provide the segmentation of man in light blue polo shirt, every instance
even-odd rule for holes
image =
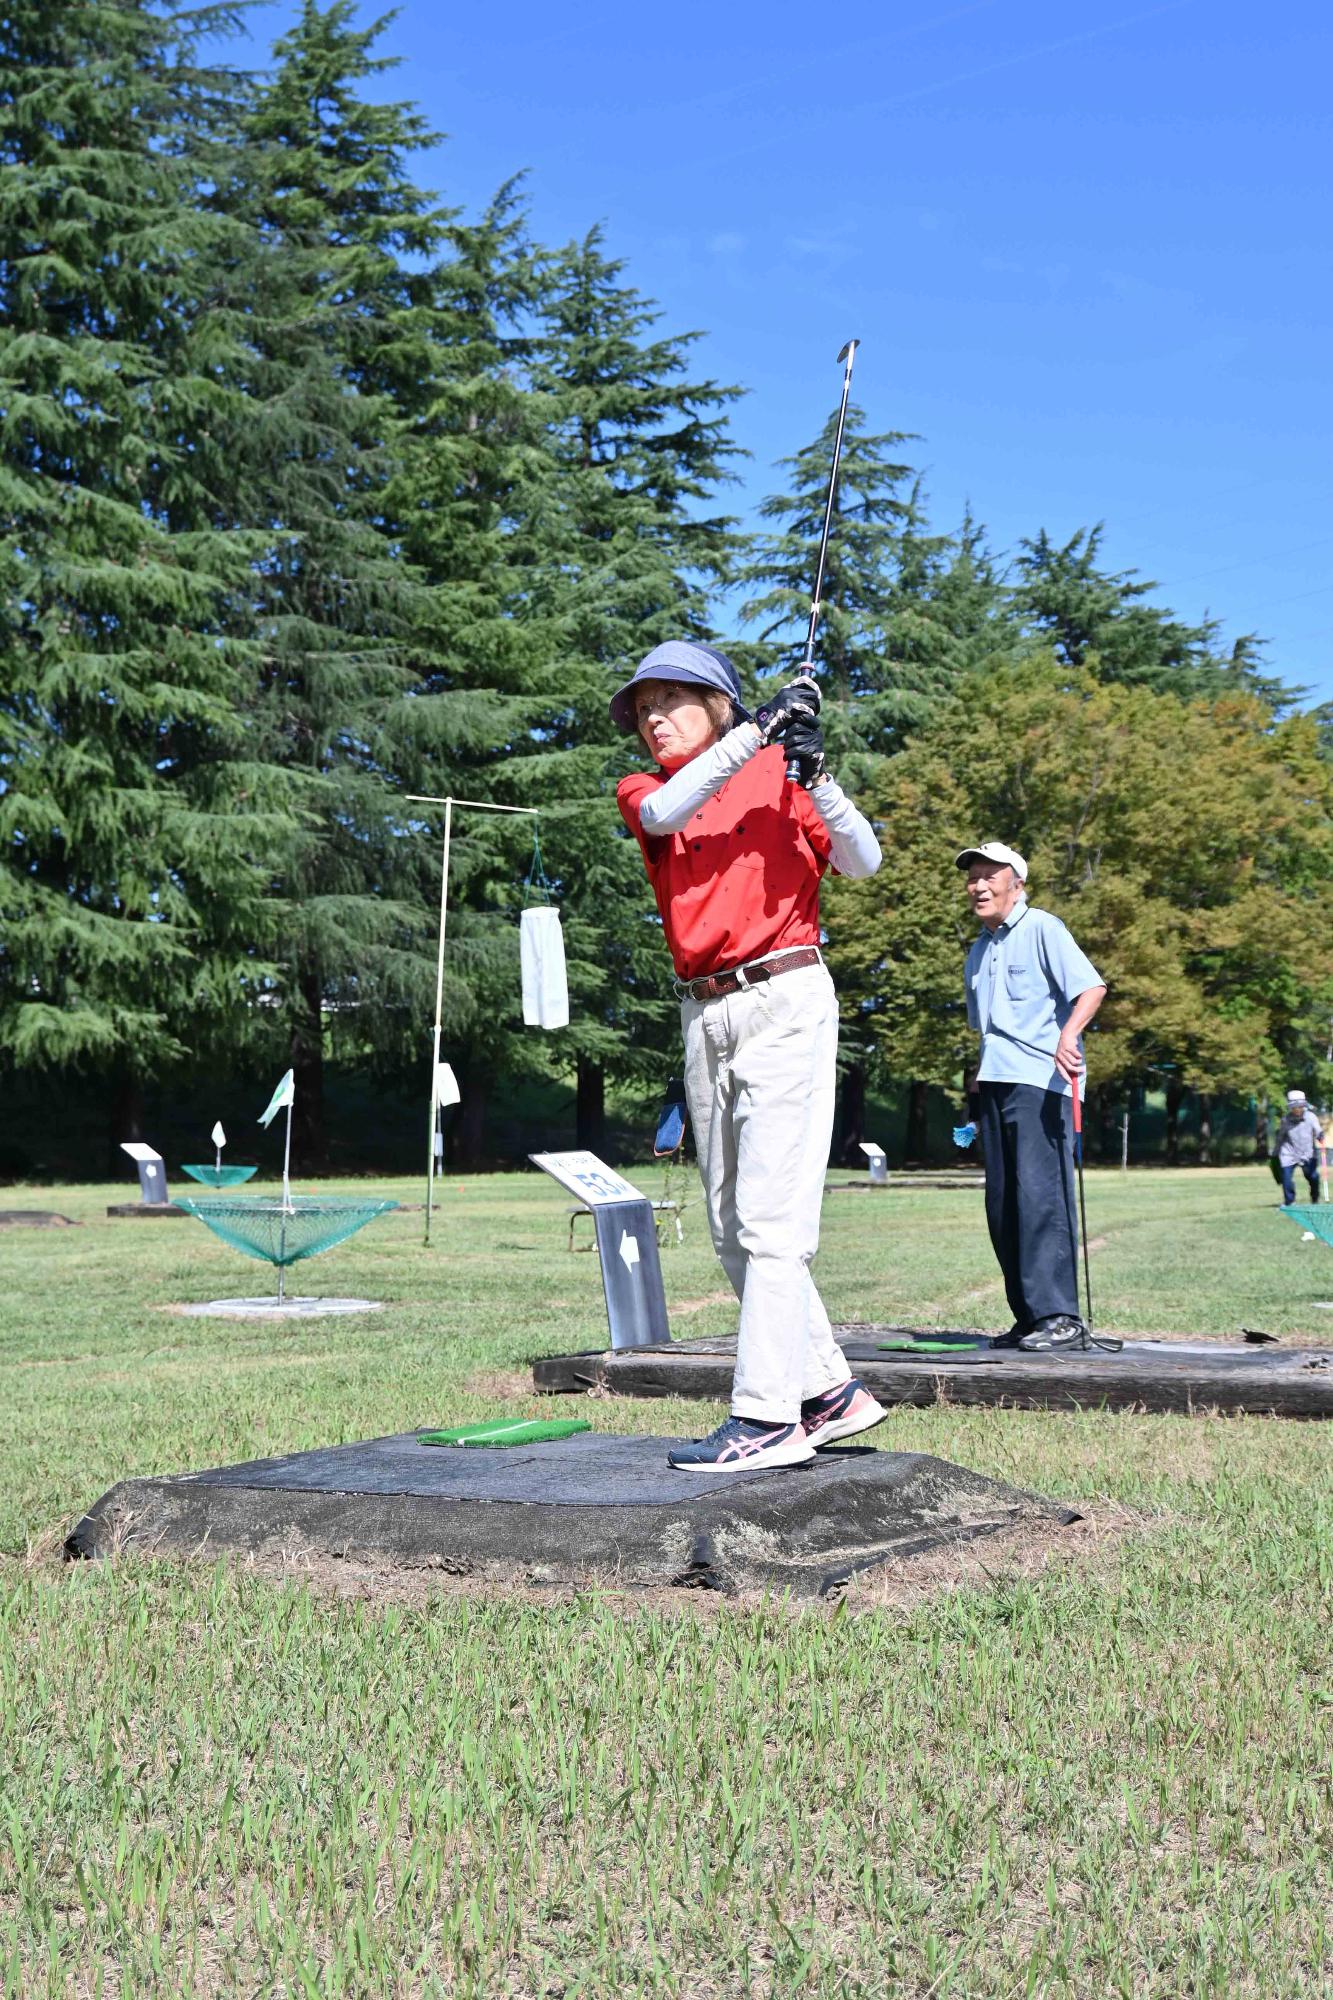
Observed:
[[[1091,1341],[1078,1309],[1071,1090],[1070,1079],[1084,1070],[1081,1034],[1105,998],[1106,984],[1060,920],[1026,902],[1027,863],[1020,854],[1000,842],[986,842],[958,854],[969,902],[983,929],[965,961],[965,992],[969,1023],[981,1036],[979,1129],[984,1153],[988,1225],[1015,1324],[999,1343],[1028,1350],[1085,1350]]]

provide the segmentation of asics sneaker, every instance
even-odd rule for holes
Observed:
[[[818,1448],[869,1430],[884,1418],[886,1411],[857,1378],[853,1377],[848,1382],[802,1404],[801,1427],[813,1446]]]
[[[745,1472],[810,1463],[815,1454],[801,1423],[775,1424],[730,1416],[712,1433],[703,1439],[671,1448],[667,1464],[676,1469],[696,1471]]]

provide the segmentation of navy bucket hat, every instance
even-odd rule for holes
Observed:
[[[727,656],[715,648],[693,641],[671,640],[657,646],[643,658],[632,677],[617,690],[610,703],[611,718],[623,734],[636,734],[633,688],[646,681],[671,681],[697,684],[729,695],[740,721],[748,719],[748,713],[742,705],[739,676]]]

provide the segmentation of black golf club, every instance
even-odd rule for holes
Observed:
[[[822,587],[835,498],[853,365],[859,341],[851,338],[836,356],[839,363],[845,363],[844,376],[830,476],[823,522],[813,597],[811,605],[802,671],[812,673],[814,662],[814,641],[822,605]],[[799,782],[800,771],[799,760],[794,758],[787,764],[787,779],[793,783]]]
[[[1075,1073],[1071,1079],[1073,1126],[1073,1146],[1077,1177],[1080,1231],[1084,1266],[1085,1324],[1087,1332],[1087,1344],[1109,1352],[1119,1352],[1124,1343],[1116,1336],[1096,1336],[1094,1329],[1090,1274],[1089,1244],[1086,1217],[1080,1088],[1080,1077]]]

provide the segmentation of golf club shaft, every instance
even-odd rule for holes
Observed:
[[[838,359],[845,363],[844,374],[834,447],[817,563],[816,577],[809,618],[803,666],[807,672],[813,669],[815,636],[822,605],[822,588],[832,521],[853,366],[859,341],[851,338],[840,352]],[[799,762],[793,758],[787,765],[787,775],[790,782],[799,782]]]
[[[1071,1081],[1075,1160],[1076,1164],[1079,1206],[1079,1224],[1083,1255],[1086,1316],[1085,1323],[1091,1335],[1093,1328],[1093,1313],[1091,1297],[1089,1250],[1086,1218],[1080,1089],[1080,1078],[1076,1072]]]

